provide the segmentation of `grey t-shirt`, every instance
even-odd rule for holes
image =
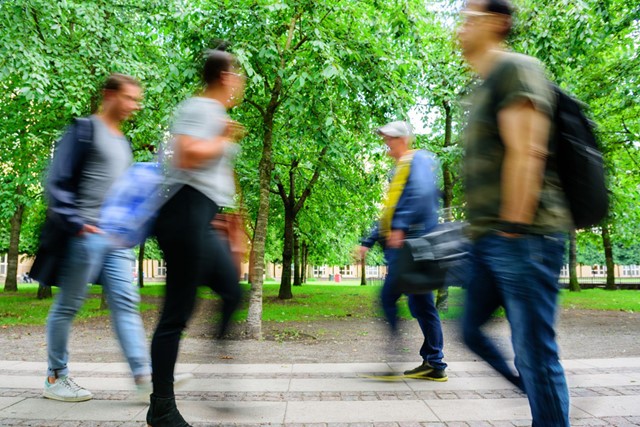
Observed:
[[[114,134],[101,119],[93,114],[90,118],[93,125],[93,142],[89,149],[85,165],[80,177],[76,201],[79,215],[89,224],[97,225],[100,215],[100,210],[106,194],[115,180],[123,174],[132,163],[133,159],[131,148],[129,143],[123,135]]]
[[[233,171],[233,160],[239,151],[239,145],[234,143],[228,143],[221,157],[209,160],[198,168],[192,169],[179,169],[174,166],[169,166],[168,179],[169,184],[182,184],[191,186],[212,200],[219,206],[234,207],[235,185]],[[228,119],[225,108],[218,101],[201,97],[194,97],[185,101],[178,107],[171,130],[173,135],[186,135],[201,139],[210,139],[223,133]]]

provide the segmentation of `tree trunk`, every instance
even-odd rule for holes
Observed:
[[[453,179],[450,167],[449,165],[443,163],[442,167],[443,177],[443,205],[445,216],[445,221],[453,221],[453,216],[451,210],[453,198]],[[452,114],[451,107],[448,101],[443,101],[443,106],[445,113],[445,126],[444,147],[447,148],[451,146],[452,142]]]
[[[308,267],[307,262],[308,248],[306,243],[302,243],[301,248],[301,279],[302,283],[307,283],[307,271]]]
[[[283,261],[283,271],[279,295],[279,299],[288,299],[292,298],[291,289],[291,262],[293,255],[295,241],[296,237],[294,233],[295,221],[297,215],[303,207],[305,202],[311,193],[313,187],[317,181],[319,176],[324,157],[328,150],[328,146],[324,146],[319,154],[317,163],[312,177],[307,184],[300,197],[296,200],[295,181],[295,172],[299,162],[297,159],[293,159],[289,171],[289,184],[288,195],[279,179],[277,179],[278,192],[282,199],[285,213],[284,234]]]
[[[366,256],[363,256],[360,263],[361,273],[361,281],[360,285],[362,286],[366,286]]]
[[[265,118],[262,156],[259,165],[259,203],[250,256],[253,261],[253,267],[251,273],[251,286],[247,319],[247,333],[250,338],[261,339],[262,335],[262,300],[264,273],[264,259],[270,198],[271,176],[273,168],[272,157],[272,150],[273,112],[269,112]]]
[[[19,256],[19,244],[24,208],[24,204],[18,201],[17,206],[10,220],[10,237],[7,261],[7,272],[4,290],[6,292],[17,292],[18,288],[17,283]],[[17,188],[16,194],[21,195],[23,191],[21,186]]]
[[[52,289],[51,287],[40,284],[38,288],[37,295],[37,299],[41,300],[43,299],[52,298]]]
[[[576,237],[576,233],[573,229],[569,236],[569,273],[570,277],[569,282],[569,290],[573,292],[577,292],[581,291],[581,288],[577,278],[577,258]]]
[[[294,240],[293,253],[294,271],[293,286],[302,286],[301,273],[301,259],[299,238],[294,230],[294,234],[293,238]]]
[[[609,231],[609,227],[607,223],[604,223],[602,227],[602,237],[605,255],[605,259],[607,271],[606,284],[605,289],[610,290],[616,290],[614,265],[613,258],[613,254],[610,234]]]
[[[294,296],[292,294],[291,281],[292,276],[291,272],[293,253],[294,238],[293,215],[290,206],[285,205],[284,235],[282,265],[282,274],[278,297],[278,298],[282,300],[290,299]]]
[[[453,181],[451,172],[449,166],[445,164],[442,165],[443,179],[443,205],[445,217],[445,221],[450,221],[454,218],[451,211],[453,196]],[[444,147],[450,147],[452,139],[452,114],[451,107],[448,101],[444,99],[443,103],[443,107],[445,114],[445,126]],[[441,311],[448,311],[448,299],[449,293],[446,285],[438,290],[436,298],[436,308]]]
[[[143,289],[144,285],[144,266],[145,246],[146,240],[140,244],[138,258],[138,272],[137,270],[138,278],[138,287]]]

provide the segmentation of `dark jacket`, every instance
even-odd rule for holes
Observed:
[[[434,227],[438,222],[438,215],[439,203],[441,195],[436,182],[436,173],[438,162],[432,153],[422,150],[417,150],[411,163],[409,176],[401,196],[396,206],[391,225],[391,230],[403,230],[406,237],[416,237],[422,235]],[[361,240],[362,246],[371,247],[377,242],[385,245],[384,239],[379,232],[379,223],[376,223],[369,236]]]
[[[93,124],[89,118],[78,118],[67,129],[56,145],[53,159],[49,169],[45,187],[49,205],[46,219],[41,230],[39,246],[30,276],[45,286],[56,286],[60,267],[66,254],[69,239],[80,232],[85,222],[78,214],[75,200],[82,171],[85,166],[88,152],[93,141]]]

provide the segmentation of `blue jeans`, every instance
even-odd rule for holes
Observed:
[[[470,348],[510,381],[525,391],[528,397],[533,419],[533,427],[543,427],[569,426],[569,395],[564,372],[559,360],[554,327],[557,307],[558,277],[563,262],[564,240],[563,235],[527,235],[511,238],[493,233],[482,237],[474,244],[472,252],[471,269],[466,297],[465,311],[462,324],[464,341]],[[480,329],[500,305],[504,307],[511,329],[516,368],[520,376],[514,374],[493,342]]]
[[[87,234],[80,236],[75,236],[70,239],[64,262],[61,269],[58,293],[48,315],[46,329],[48,348],[48,376],[68,375],[68,344],[72,321],[85,301],[89,282],[97,280],[103,287],[111,313],[112,323],[117,337],[134,376],[149,375],[151,371],[150,358],[146,342],[146,337],[138,306],[140,298],[137,288],[132,282],[133,255],[131,250],[123,249],[113,249],[105,235],[99,234]]]
[[[443,361],[443,336],[441,324],[438,312],[435,306],[434,298],[432,293],[407,295],[409,308],[412,315],[417,320],[425,339],[420,349],[420,354],[423,360],[427,362],[436,369],[444,369],[448,366]],[[393,284],[396,275],[395,262],[399,251],[395,249],[385,249],[384,254],[389,269],[381,291],[381,302],[384,313],[393,334],[397,328],[397,302],[402,294],[395,291]]]

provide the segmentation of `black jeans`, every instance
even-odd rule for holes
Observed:
[[[238,281],[239,274],[234,264],[228,244],[211,226],[211,221],[218,212],[218,207],[214,202],[192,187],[184,186],[161,208],[155,227],[155,233],[167,264],[166,291],[163,310],[158,324],[154,333],[151,346],[153,393],[159,397],[174,397],[173,376],[181,336],[192,314],[196,300],[197,287],[201,285],[208,286],[221,297],[223,302],[222,318],[217,335],[224,334],[233,313],[241,301],[242,291]]]

